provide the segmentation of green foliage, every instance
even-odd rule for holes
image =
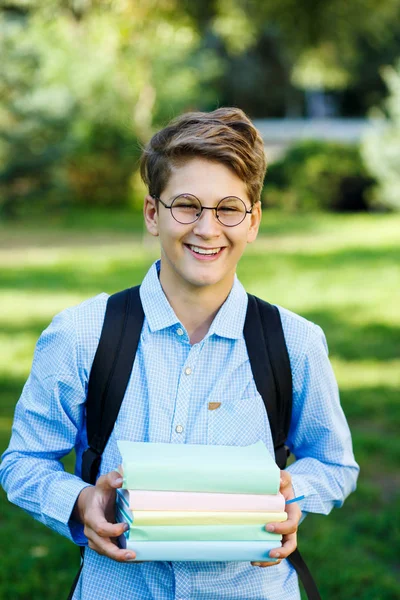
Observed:
[[[97,122],[83,121],[80,140],[76,144],[67,161],[66,170],[69,184],[72,195],[72,203],[77,205],[91,207],[114,207],[127,205],[129,198],[132,173],[137,167],[141,150],[139,141],[128,131],[117,127],[111,122]]]
[[[337,107],[338,113],[358,117],[384,97],[384,89],[377,70],[384,64],[392,64],[400,54],[400,38],[398,34],[398,24],[400,17],[400,0],[383,0],[377,4],[375,0],[327,0],[321,3],[310,0],[217,0],[212,11],[208,0],[205,12],[208,18],[208,30],[214,33],[219,44],[223,44],[226,53],[223,77],[219,82],[219,96],[224,102],[237,104],[254,117],[300,116],[308,111],[304,100],[304,91],[317,90],[328,90]],[[208,31],[203,22],[203,30]]]
[[[379,206],[395,210],[400,210],[400,61],[397,68],[386,67],[382,72],[389,91],[389,96],[385,104],[386,112],[386,120],[382,112],[377,122],[381,127],[375,130],[371,130],[365,137],[362,149],[363,155],[371,173],[376,177],[378,184],[370,195],[371,202]]]
[[[383,93],[383,85],[377,75],[379,65],[391,63],[400,52],[400,43],[396,28],[400,14],[400,0],[382,0],[378,7],[373,0],[332,0],[322,3],[292,0],[206,0],[199,2],[172,0],[111,0],[10,0],[0,6],[0,217],[17,217],[49,210],[53,212],[70,204],[102,207],[136,205],[137,177],[135,173],[140,148],[154,130],[182,111],[193,109],[208,110],[220,105],[238,105],[254,117],[301,115],[305,111],[304,89],[321,88],[340,90],[347,87],[348,95],[335,98],[349,114],[360,114],[377,102]],[[289,190],[284,205],[296,204],[296,199]],[[274,200],[270,190],[271,203],[280,205],[281,201]]]
[[[292,215],[269,211],[264,214],[260,238],[248,248],[239,266],[239,276],[248,291],[286,307],[321,325],[325,331],[344,409],[352,431],[355,455],[361,467],[358,487],[341,509],[335,509],[329,516],[309,515],[299,528],[299,544],[315,576],[324,600],[393,600],[398,597],[398,558],[400,481],[398,477],[400,412],[399,408],[400,364],[398,345],[400,330],[400,304],[393,301],[393,289],[399,289],[400,214],[372,214],[344,215],[320,213]],[[55,313],[102,291],[110,293],[140,282],[151,261],[158,256],[158,245],[143,244],[141,233],[142,219],[119,210],[109,214],[90,210],[85,214],[72,215],[64,228],[36,223],[0,226],[0,453],[7,446],[16,402],[30,369],[35,342]],[[6,501],[5,494],[0,490],[0,600],[58,600],[65,597],[79,565],[79,553],[77,548]],[[70,456],[66,467],[71,470],[72,462]]]
[[[68,121],[74,109],[72,102],[65,102],[60,91],[54,88],[45,90],[37,88],[36,72],[40,63],[40,50],[22,37],[27,24],[27,15],[17,13],[10,15],[0,16],[0,30],[2,34],[0,45],[2,55],[5,59],[0,75],[0,95],[4,100],[0,107],[0,213],[9,217],[14,217],[35,206],[43,210],[44,203],[50,208],[63,202],[66,196],[65,192],[66,182],[61,165],[68,149]]]
[[[375,0],[327,0],[323,2],[316,2],[312,0],[282,0],[278,2],[273,0],[219,0],[217,4],[219,12],[225,15],[233,14],[248,18],[245,28],[245,38],[251,43],[266,25],[270,30],[277,31],[292,79],[304,89],[344,89],[357,74],[357,63],[364,44],[369,44],[379,51],[391,45],[398,48],[398,20],[400,16],[400,4],[398,0],[382,0],[378,6]],[[234,38],[234,28],[229,34]]]
[[[268,169],[263,194],[263,202],[266,207],[278,207],[290,211],[313,211],[317,210],[340,211],[354,211],[367,210],[366,191],[372,182],[363,165],[359,151],[357,147],[349,145],[311,141],[306,141],[295,145],[290,148],[283,159],[271,164]]]
[[[131,199],[131,176],[136,168],[141,144],[148,139],[154,128],[194,104],[201,94],[204,107],[213,99],[212,89],[200,92],[218,71],[218,62],[210,49],[200,49],[200,40],[195,27],[178,2],[171,0],[156,3],[152,0],[130,3],[124,1],[83,3],[48,0],[42,3],[32,1],[24,11],[0,11],[1,42],[0,49],[5,68],[0,77],[0,90],[4,99],[0,106],[0,211],[9,216],[37,207],[51,206],[51,198],[83,204],[102,206],[129,204]]]

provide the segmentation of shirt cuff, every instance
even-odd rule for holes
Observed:
[[[299,475],[295,473],[291,473],[292,485],[294,493],[294,498],[304,496],[304,498],[313,493],[310,489],[310,487],[305,480],[304,475]],[[290,469],[286,469],[289,471],[290,473]]]
[[[90,485],[73,475],[63,473],[68,476],[52,484],[46,495],[46,500],[42,510],[44,523],[51,528],[78,545],[87,545],[87,539],[83,532],[84,526],[80,523],[71,517],[76,501],[81,491]],[[53,486],[57,487],[52,494]]]

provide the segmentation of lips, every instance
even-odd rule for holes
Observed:
[[[214,248],[206,248],[200,247],[193,245],[188,245],[189,248],[194,252],[203,255],[213,255],[217,254],[221,251],[222,247]]]
[[[219,256],[225,247],[215,247],[213,248],[201,247],[191,244],[185,244],[186,247],[196,258],[204,260],[210,260]]]

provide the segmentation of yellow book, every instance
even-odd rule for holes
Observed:
[[[287,512],[224,512],[166,511],[132,511],[132,521],[134,525],[225,525],[229,524],[234,525],[262,525],[273,522],[282,522],[287,520]]]

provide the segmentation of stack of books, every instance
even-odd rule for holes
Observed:
[[[269,550],[281,546],[281,535],[266,532],[265,525],[270,522],[286,521],[285,498],[279,493],[280,471],[262,441],[247,447],[129,442],[119,442],[122,461],[123,488],[117,491],[116,521],[129,523],[129,529],[120,539],[120,546],[134,550],[137,561],[266,561],[269,557]]]

